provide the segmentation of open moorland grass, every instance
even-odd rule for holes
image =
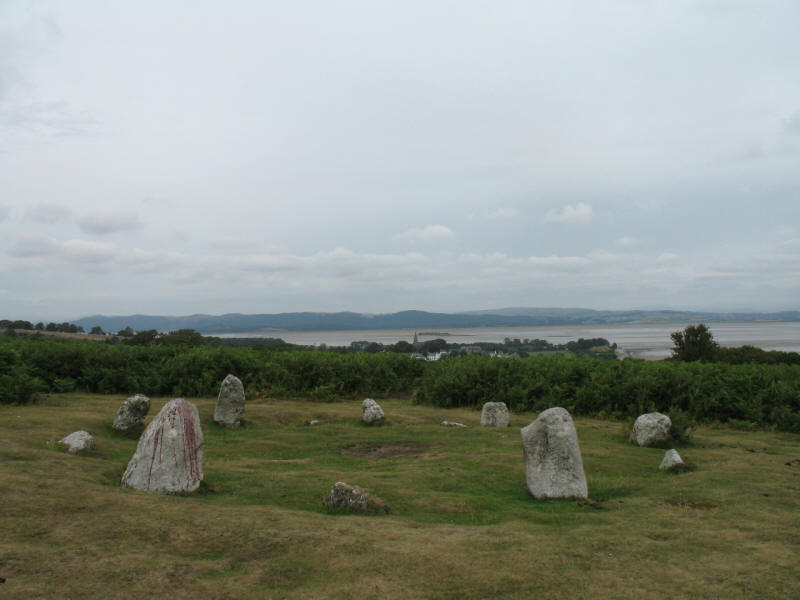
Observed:
[[[800,435],[700,427],[692,445],[679,450],[697,468],[677,475],[657,471],[664,450],[636,448],[624,442],[621,422],[576,419],[591,500],[535,501],[525,487],[519,428],[532,421],[536,414],[513,414],[509,429],[483,429],[477,411],[433,409],[398,399],[380,400],[390,423],[378,428],[360,424],[360,402],[322,403],[292,400],[248,401],[245,428],[227,431],[212,423],[214,399],[197,399],[205,434],[205,486],[192,496],[158,496],[119,487],[120,477],[137,443],[109,427],[123,396],[56,395],[30,406],[0,406],[0,578],[1,598],[571,598],[800,598]],[[368,488],[391,506],[387,517],[327,514],[322,499],[338,480]],[[85,457],[66,454],[54,441],[79,428],[94,434],[97,448]],[[469,428],[443,428],[441,419],[461,421]],[[148,422],[168,399],[154,399]],[[321,419],[322,425],[305,426],[308,419]]]

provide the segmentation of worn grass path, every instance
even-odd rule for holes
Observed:
[[[700,428],[693,445],[679,450],[697,466],[695,471],[672,476],[656,470],[664,450],[634,448],[623,441],[620,422],[576,419],[592,502],[532,500],[525,486],[519,430],[536,416],[515,414],[508,430],[481,429],[478,412],[414,406],[407,400],[380,400],[390,424],[373,429],[360,424],[360,402],[323,403],[276,400],[248,401],[245,429],[228,431],[212,424],[214,399],[197,399],[205,434],[205,489],[192,496],[156,496],[119,487],[119,479],[137,443],[109,428],[123,396],[56,395],[32,406],[0,406],[0,578],[0,598],[537,598],[800,598],[800,435]],[[369,488],[392,507],[390,516],[327,515],[321,500],[337,480]],[[88,456],[69,456],[52,442],[79,428],[94,434],[98,448]],[[440,427],[441,419],[462,421],[468,429]],[[168,399],[154,399],[148,421]],[[324,423],[309,428],[303,422],[317,418]]]

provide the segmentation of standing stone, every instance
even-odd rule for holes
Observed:
[[[675,449],[671,449],[666,452],[662,461],[659,467],[660,470],[668,470],[676,466],[685,464],[677,451]]]
[[[630,435],[630,442],[636,443],[640,446],[648,446],[668,439],[670,430],[672,425],[670,418],[666,415],[656,412],[640,415],[636,420]]]
[[[130,461],[122,478],[122,485],[144,491],[159,493],[192,492],[198,488],[203,477],[203,448],[204,440],[197,407],[181,398],[176,398],[167,403],[143,432],[134,455]]]
[[[150,408],[150,398],[141,394],[137,394],[126,399],[119,408],[116,415],[112,426],[115,430],[126,431],[139,426],[143,424],[144,419],[148,413]]]
[[[243,385],[240,379],[229,373],[222,382],[214,414],[214,421],[219,424],[232,428],[236,428],[241,425],[241,421],[245,406],[245,397]]]
[[[325,503],[328,508],[342,510],[350,512],[355,512],[379,514],[385,514],[389,512],[389,508],[383,500],[370,494],[361,488],[351,486],[343,482],[336,482],[330,491]]]
[[[537,499],[548,498],[588,498],[588,490],[576,431],[573,420],[567,410],[559,406],[543,411],[535,421],[520,430],[523,446],[527,486],[531,494]]]
[[[508,427],[509,423],[509,414],[507,406],[504,402],[487,402],[482,406],[481,422],[481,426],[488,427]]]
[[[365,424],[376,424],[381,422],[384,420],[385,416],[383,411],[379,404],[374,399],[368,398],[362,402],[362,419]]]
[[[73,454],[81,452],[89,451],[95,448],[95,443],[92,436],[86,430],[78,430],[59,440],[59,443],[66,445],[68,448],[68,452]]]

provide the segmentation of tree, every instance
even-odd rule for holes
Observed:
[[[130,337],[134,335],[134,331],[133,330],[130,326],[125,326],[127,327],[123,329],[118,332],[117,335],[121,337]]]
[[[701,323],[695,326],[693,325],[688,326],[682,331],[673,332],[670,336],[674,343],[672,357],[677,360],[687,362],[696,361],[711,362],[715,359],[719,345],[713,340],[713,336],[710,330],[703,324]]]
[[[104,335],[104,332],[101,326],[95,326],[91,328],[90,333],[90,334],[99,335]]]

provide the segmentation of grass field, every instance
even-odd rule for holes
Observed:
[[[489,598],[800,598],[800,435],[700,427],[691,446],[678,449],[697,469],[671,475],[657,471],[664,450],[636,448],[624,442],[621,422],[576,419],[591,501],[535,501],[526,490],[519,429],[534,419],[536,414],[513,414],[509,429],[481,429],[479,412],[415,406],[405,399],[380,400],[390,423],[373,428],[360,424],[360,402],[321,403],[293,400],[248,401],[245,428],[225,431],[211,422],[215,399],[197,399],[205,434],[205,485],[192,496],[158,496],[119,487],[120,477],[136,446],[136,439],[113,431],[110,425],[123,396],[53,395],[32,406],[0,406],[0,574],[0,598]],[[322,500],[335,481],[368,488],[392,507],[388,516],[326,514]],[[79,428],[94,434],[97,448],[87,456],[68,455],[54,441]],[[441,419],[462,421],[467,429],[440,427]],[[168,399],[154,399],[148,421]],[[308,419],[322,419],[321,425],[305,426]]]

